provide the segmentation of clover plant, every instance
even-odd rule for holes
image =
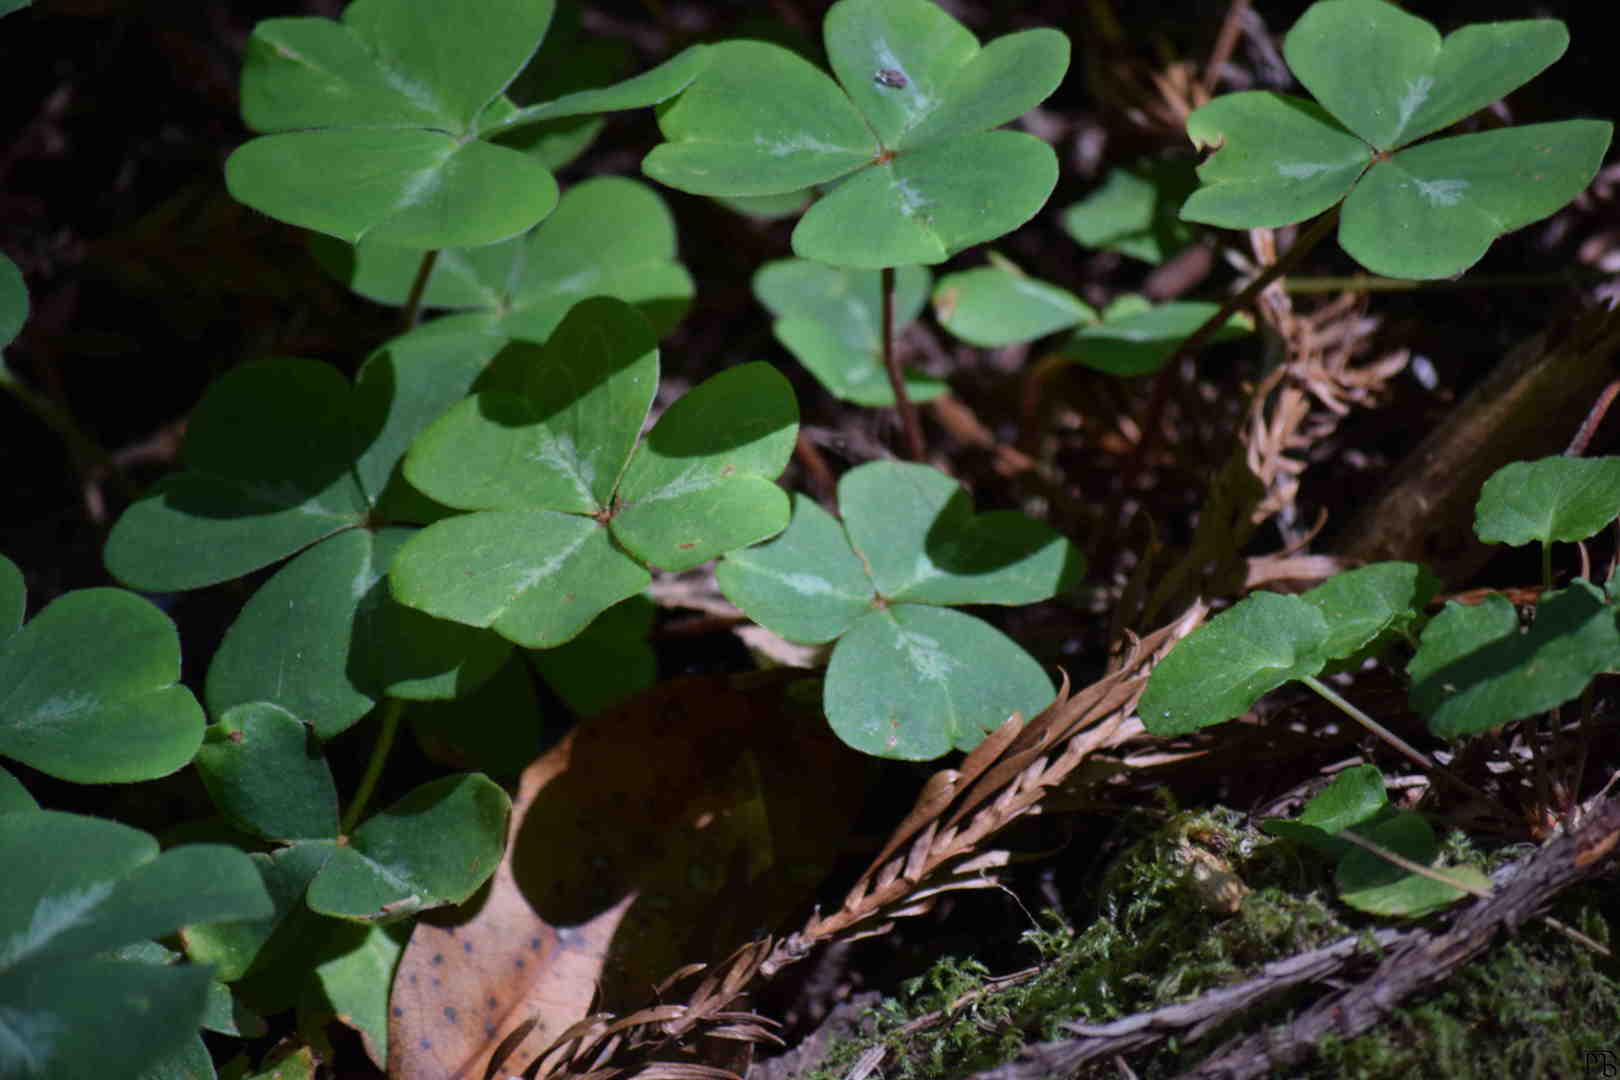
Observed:
[[[432,523],[402,550],[392,569],[393,592],[402,602],[431,615],[471,626],[491,627],[510,640],[532,648],[561,644],[578,634],[601,611],[641,591],[652,581],[647,566],[683,570],[780,532],[790,517],[787,496],[774,482],[791,453],[797,431],[797,407],[785,378],[763,363],[740,365],[710,379],[669,408],[642,441],[638,437],[656,393],[659,367],[656,340],[647,322],[621,301],[601,297],[577,304],[544,346],[512,350],[510,363],[495,367],[476,394],[457,405],[421,434],[406,461],[406,476],[418,490],[446,505],[470,512]]]
[[[1229,228],[1271,228],[1296,224],[1340,205],[1338,240],[1346,252],[1374,273],[1418,279],[1456,275],[1478,260],[1496,237],[1544,218],[1567,203],[1591,181],[1609,144],[1612,124],[1594,120],[1575,120],[1490,130],[1419,142],[1507,95],[1558,59],[1568,45],[1568,30],[1556,19],[1536,19],[1466,26],[1443,38],[1431,24],[1382,0],[1322,0],[1308,9],[1284,39],[1284,55],[1292,72],[1315,101],[1268,91],[1248,91],[1220,97],[1190,114],[1186,131],[1195,144],[1216,151],[1198,170],[1201,185],[1181,207],[1184,219]]]
[[[519,107],[505,93],[540,45],[553,15],[553,0],[476,0],[451,6],[427,0],[353,0],[339,22],[315,16],[261,21],[250,40],[242,78],[242,116],[249,127],[265,134],[234,151],[226,165],[226,181],[235,198],[271,216],[353,242],[363,239],[422,250],[488,244],[514,237],[542,220],[557,204],[558,187],[540,156],[494,142],[501,134],[546,121],[654,104],[678,92],[704,64],[704,50],[699,46],[624,84],[566,94],[551,101]]]
[[[837,485],[842,523],[803,495],[794,497],[792,522],[776,541],[728,555],[717,570],[720,587],[750,618],[794,642],[836,642],[825,674],[824,701],[829,721],[841,740],[869,754],[915,760],[931,759],[953,749],[970,749],[1014,711],[1029,716],[1052,700],[1050,677],[1018,645],[982,621],[951,608],[963,604],[1028,604],[1049,598],[1077,584],[1084,560],[1069,542],[1041,523],[1007,510],[975,516],[966,492],[932,467],[875,461],[846,472]]]
[[[537,754],[543,733],[530,667],[580,713],[653,681],[651,575],[718,561],[718,585],[749,617],[793,642],[831,643],[823,705],[837,735],[864,753],[916,761],[974,747],[1012,711],[1032,715],[1053,699],[1051,676],[1011,639],[960,606],[1033,604],[1072,590],[1085,567],[1076,547],[1048,526],[1008,510],[975,515],[967,493],[936,468],[881,460],[851,468],[838,482],[838,516],[777,486],[798,436],[799,411],[785,377],[763,362],[733,364],[672,400],[660,396],[660,347],[695,294],[664,199],[636,180],[595,176],[561,191],[553,175],[591,143],[606,112],[657,105],[662,141],[642,161],[647,177],[757,215],[797,215],[791,258],[764,266],[753,281],[782,341],[836,397],[875,406],[944,394],[942,380],[898,371],[891,332],[915,318],[930,293],[939,322],[965,341],[993,346],[1064,333],[1057,356],[1125,376],[1154,370],[1216,307],[1120,299],[1101,313],[1002,259],[933,280],[926,269],[1021,226],[1041,210],[1059,176],[1053,148],[1006,125],[1051,95],[1068,69],[1069,41],[1055,30],[1023,30],[984,44],[930,0],[838,0],[822,24],[831,75],[786,49],[754,40],[695,46],[624,82],[625,51],[589,38],[549,0],[353,0],[340,18],[269,18],[251,35],[240,91],[250,138],[225,163],[227,188],[243,204],[308,231],[319,264],[358,295],[404,309],[403,332],[371,352],[352,379],[326,363],[287,355],[251,359],[214,380],[190,414],[178,467],[117,518],[103,554],[113,577],[156,598],[254,577],[207,668],[201,702],[180,681],[179,635],[158,603],[117,588],[60,596],[26,621],[22,573],[0,556],[0,755],[70,785],[153,780],[192,766],[215,814],[158,839],[124,824],[40,809],[21,781],[0,770],[0,1075],[214,1075],[197,1030],[262,1035],[261,1014],[297,1007],[303,1030],[339,1015],[385,1068],[388,980],[415,915],[472,898],[501,861],[511,803],[501,786]],[[1188,134],[1216,150],[1182,209],[1184,219],[1240,228],[1297,223],[1342,203],[1340,242],[1369,268],[1415,278],[1457,273],[1501,234],[1553,212],[1594,175],[1610,126],[1582,120],[1424,140],[1525,82],[1561,55],[1568,35],[1550,19],[1467,28],[1447,37],[1381,0],[1323,0],[1287,36],[1287,60],[1317,103],[1270,93],[1230,94],[1193,113]],[[1252,595],[1185,640],[1156,669],[1140,707],[1150,732],[1178,735],[1238,715],[1285,681],[1300,679],[1350,709],[1318,676],[1419,632],[1410,700],[1449,739],[1561,705],[1620,662],[1613,593],[1581,580],[1543,596],[1529,634],[1502,598],[1422,619],[1436,582],[1420,567],[1394,562],[1342,574],[1302,596]],[[1423,819],[1391,812],[1375,774],[1353,769],[1293,822],[1272,825],[1333,853],[1347,900],[1368,910],[1414,914],[1450,899],[1445,887],[1371,864],[1338,836],[1348,827],[1425,863],[1436,845]],[[1507,543],[1583,539],[1620,512],[1620,463],[1559,460],[1509,467],[1485,486],[1477,532]],[[1157,262],[1191,235],[1167,214],[1191,185],[1177,163],[1119,171],[1063,221],[1082,242]],[[422,750],[453,773],[389,787],[391,804],[371,810],[390,748],[407,716]],[[28,295],[16,266],[0,257],[0,347],[25,325]],[[369,715],[370,758],[350,790],[330,750]],[[0,383],[76,445],[77,428],[0,366]]]

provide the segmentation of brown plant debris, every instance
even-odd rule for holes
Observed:
[[[1141,733],[1131,714],[1154,664],[1203,621],[1208,608],[1196,603],[1174,622],[1131,644],[1101,680],[1071,694],[1066,684],[1055,702],[1026,724],[1014,715],[955,767],[940,770],[928,782],[911,810],[835,912],[815,914],[797,931],[779,939],[765,937],[746,944],[717,966],[692,965],[674,972],[658,989],[659,1003],[622,1017],[603,1012],[588,1016],[560,1034],[523,1073],[525,1077],[664,1080],[716,1080],[739,1077],[747,1061],[722,1054],[717,1065],[715,1043],[747,1046],[775,1040],[769,1020],[747,1011],[747,992],[822,945],[886,932],[897,918],[923,913],[946,891],[993,886],[989,871],[1008,862],[1008,853],[988,847],[991,838],[1014,819],[1039,811],[1042,797],[1091,755]],[[502,1055],[497,1055],[486,1076],[504,1075]]]

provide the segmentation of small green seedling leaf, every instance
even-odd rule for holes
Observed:
[[[1262,830],[1271,835],[1293,838],[1337,860],[1353,848],[1353,844],[1334,835],[1346,828],[1357,828],[1376,819],[1385,812],[1388,803],[1383,776],[1375,765],[1361,765],[1345,770],[1307,803],[1297,819],[1268,819],[1261,823]]]
[[[769,262],[756,273],[752,287],[757,298],[775,317],[773,333],[833,396],[864,406],[891,406],[895,399],[882,363],[881,272],[829,266],[799,258]],[[902,267],[894,274],[893,327],[896,336],[917,317],[927,293],[930,276],[922,267]],[[908,394],[913,401],[929,401],[947,390],[945,382],[935,378],[909,373],[904,376]]]
[[[205,716],[190,690],[180,684],[180,641],[172,620],[149,601],[119,589],[97,588],[68,593],[52,602],[22,629],[0,639],[0,753],[58,778],[79,783],[133,782],[165,776],[187,765],[202,741]],[[21,591],[11,589],[13,604]]]
[[[680,570],[781,531],[789,518],[787,499],[773,481],[785,466],[796,437],[797,409],[786,379],[765,364],[739,365],[711,379],[670,407],[638,446],[638,436],[657,386],[657,341],[643,318],[621,301],[601,297],[577,304],[544,346],[516,345],[482,388],[425,431],[407,458],[405,472],[412,485],[445,505],[474,512],[435,522],[405,545],[390,571],[394,593],[402,602],[436,617],[495,630],[507,639],[531,648],[553,647],[581,632],[598,613],[645,588],[651,578],[642,562]]]
[[[1497,471],[1483,485],[1476,509],[1475,531],[1481,540],[1518,546],[1532,542],[1581,541],[1597,533],[1620,515],[1620,457],[1584,458],[1557,456],[1530,462],[1514,462]]]
[[[201,921],[265,917],[273,909],[248,855],[221,845],[186,845],[161,853],[150,835],[110,821],[48,811],[0,813],[0,942],[0,1007],[8,1037],[0,1045],[0,1071],[9,1076],[93,1077],[131,1075],[175,1052],[195,1034],[205,1011],[211,978],[207,967],[170,965],[123,958],[115,951]]]
[[[837,81],[786,49],[760,42],[736,41],[712,47],[710,64],[681,97],[659,112],[665,139],[642,163],[647,174],[672,187],[710,196],[758,196],[790,192],[843,179],[805,214],[792,236],[795,254],[822,262],[865,269],[942,261],[970,245],[994,238],[1024,223],[1040,208],[1056,183],[1056,159],[1049,146],[1021,132],[990,131],[1035,106],[1056,88],[1068,65],[1068,41],[1055,30],[1032,30],[1006,36],[982,48],[971,33],[929,0],[842,0],[831,8],[824,23],[825,44]]]
[[[231,823],[261,838],[276,840],[336,837],[339,825],[338,793],[314,732],[289,711],[270,703],[260,702],[233,707],[208,729],[196,760],[199,775],[215,804]]]
[[[1211,620],[1177,645],[1153,671],[1137,708],[1145,727],[1155,735],[1180,735],[1241,716],[1263,695],[1290,681],[1318,674],[1325,662],[1323,650],[1332,633],[1320,609],[1297,596],[1258,591]]]
[[[1064,228],[1076,242],[1090,249],[1112,250],[1157,265],[1192,242],[1197,230],[1179,217],[1180,207],[1197,186],[1197,177],[1191,165],[1185,162],[1146,160],[1130,167],[1111,169],[1097,189],[1085,199],[1064,209],[1061,219]]]
[[[1579,120],[1470,134],[1411,145],[1520,87],[1563,54],[1569,35],[1557,20],[1529,20],[1463,27],[1443,40],[1432,25],[1381,0],[1323,0],[1310,8],[1285,38],[1288,65],[1318,102],[1258,90],[1221,97],[1190,114],[1187,131],[1194,144],[1216,150],[1198,171],[1203,185],[1183,205],[1183,218],[1231,228],[1278,227],[1311,218],[1343,200],[1338,239],[1346,252],[1375,273],[1408,278],[1438,278],[1460,273],[1479,259],[1496,237],[1546,217],[1573,198],[1594,176],[1613,131],[1608,122]]]
[[[1426,876],[1413,873],[1362,847],[1352,847],[1341,860],[1334,877],[1342,899],[1349,905],[1370,914],[1416,918],[1447,906],[1468,894],[1464,890]],[[1356,833],[1367,840],[1420,865],[1441,870],[1445,875],[1482,889],[1490,889],[1490,881],[1476,867],[1435,867],[1440,848],[1430,825],[1421,814],[1405,810]]]
[[[29,305],[26,284],[20,271],[12,260],[0,253],[0,350],[9,345],[16,339],[27,319]]]
[[[1154,373],[1163,367],[1183,341],[1218,311],[1219,305],[1205,302],[1179,301],[1143,308],[1127,302],[1135,297],[1122,297],[1104,311],[1101,322],[1078,328],[1060,352],[1067,360],[1117,376],[1135,376]],[[1209,339],[1212,344],[1233,340],[1253,332],[1253,321],[1244,313],[1235,313]]]
[[[872,755],[919,760],[974,746],[1014,710],[1030,715],[1051,701],[1051,683],[1038,664],[1013,642],[976,618],[935,606],[968,603],[1021,604],[1045,599],[1077,583],[1084,562],[1072,545],[1040,523],[1006,511],[975,516],[965,492],[946,476],[925,466],[876,461],[846,472],[838,488],[844,524],[801,495],[786,532],[768,544],[728,554],[716,573],[722,591],[757,622],[792,641],[817,643],[836,639],[824,688],[824,703],[833,729],[846,743]]]
[[[586,179],[563,194],[554,212],[532,230],[505,242],[480,247],[448,249],[440,252],[421,302],[426,306],[478,314],[483,317],[455,324],[471,335],[487,334],[544,343],[574,304],[593,295],[613,296],[638,307],[662,336],[674,327],[695,292],[690,274],[677,262],[674,221],[661,197],[646,185],[616,176]],[[311,249],[326,270],[358,293],[380,303],[404,305],[422,258],[419,250],[367,241],[351,246],[327,237],[314,237]]]
[[[503,849],[510,802],[503,790],[480,774],[463,774],[429,782],[366,822],[324,864],[309,887],[308,902],[314,911],[342,918],[375,923],[395,921],[432,907],[463,902],[495,871]]]
[[[1620,666],[1620,630],[1602,592],[1585,581],[1576,581],[1567,588],[1543,594],[1531,629],[1521,633],[1515,607],[1505,598],[1494,593],[1472,608],[1452,601],[1425,629],[1407,672],[1411,679],[1410,701],[1427,718],[1430,731],[1444,739],[1472,734],[1551,709],[1577,697],[1596,674]]]
[[[1099,317],[1093,309],[1066,290],[1028,276],[1005,260],[997,260],[993,265],[945,275],[934,290],[932,303],[940,324],[958,338],[981,347],[996,347],[1029,341],[1081,324],[1097,322]]]
[[[824,704],[834,732],[847,744],[870,755],[907,760],[928,760],[953,750],[970,750],[1014,712],[1033,715],[1052,701],[1052,684],[1041,666],[1013,641],[981,620],[949,609],[917,604],[899,604],[864,615],[833,649],[824,686]]]

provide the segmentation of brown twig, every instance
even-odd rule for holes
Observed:
[[[1230,57],[1241,32],[1243,17],[1250,5],[1250,0],[1232,0],[1212,48],[1201,78],[1201,89],[1206,97],[1213,94],[1223,68]]]
[[[1171,383],[1184,360],[1200,351],[1235,312],[1250,305],[1265,288],[1290,270],[1325,237],[1337,220],[1338,214],[1336,207],[1317,218],[1295,241],[1287,253],[1269,266],[1240,292],[1226,301],[1217,311],[1178,346],[1157,374],[1151,397],[1140,425],[1140,435],[1121,470],[1122,493],[1136,486],[1139,473],[1153,448],[1160,429]]]

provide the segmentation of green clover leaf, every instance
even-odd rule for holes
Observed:
[[[1412,144],[1509,94],[1560,57],[1569,40],[1562,22],[1544,19],[1467,26],[1442,39],[1432,25],[1381,0],[1323,0],[1310,8],[1285,38],[1285,54],[1290,67],[1317,102],[1259,90],[1220,97],[1188,116],[1187,132],[1195,144],[1216,150],[1198,171],[1203,185],[1183,205],[1183,218],[1230,228],[1277,227],[1304,221],[1342,201],[1339,242],[1358,262],[1377,273],[1416,279],[1454,276],[1478,260],[1496,237],[1546,217],[1574,197],[1594,176],[1613,131],[1609,122],[1577,120],[1489,131]]]
[[[792,237],[795,254],[821,262],[864,269],[940,262],[964,248],[1009,232],[1032,217],[1056,185],[1056,159],[1050,147],[1025,133],[989,130],[1019,117],[1054,91],[1067,68],[1069,47],[1063,34],[1047,29],[1010,34],[981,48],[972,34],[929,0],[842,0],[830,9],[823,26],[826,47],[837,82],[799,56],[774,45],[740,40],[714,46],[708,68],[658,119],[666,140],[642,162],[645,173],[674,188],[715,196],[767,196],[838,182],[801,220]]]
[[[948,477],[925,466],[876,461],[850,470],[838,484],[843,525],[803,495],[795,498],[793,519],[781,536],[765,544],[727,555],[716,574],[722,591],[755,621],[791,640],[815,644],[836,639],[823,692],[829,720],[840,739],[865,753],[911,760],[927,760],[954,749],[970,749],[1015,710],[1030,715],[1051,701],[1051,683],[1039,664],[1010,639],[975,617],[947,609],[945,604],[1027,604],[1048,598],[1075,585],[1084,562],[1070,543],[1039,522],[1009,511],[974,515],[967,494]]]
[[[789,518],[787,497],[774,482],[791,452],[797,432],[797,408],[786,380],[767,364],[746,364],[721,372],[673,404],[643,440],[640,433],[658,384],[657,341],[645,320],[623,302],[603,297],[577,304],[544,345],[515,344],[475,392],[422,434],[406,460],[406,476],[424,494],[467,513],[436,522],[406,544],[390,572],[394,593],[402,602],[439,618],[489,628],[530,649],[557,646],[581,632],[600,612],[643,589],[651,580],[645,565],[681,570],[780,532]]]

